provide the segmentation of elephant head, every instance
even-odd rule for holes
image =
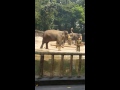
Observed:
[[[65,36],[65,40],[69,39],[68,38],[68,31],[65,30],[63,31]]]

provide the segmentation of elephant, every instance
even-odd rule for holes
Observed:
[[[63,34],[62,36],[62,40],[61,45],[62,43],[61,47],[64,48],[65,38],[64,40],[65,36]],[[56,48],[60,46],[57,44],[59,44],[56,40]]]
[[[75,40],[75,45],[77,40],[80,36],[81,40],[82,40],[82,34],[74,33],[73,33],[68,34],[71,36],[72,40]]]
[[[43,40],[42,40],[42,43],[41,45],[40,48],[43,48],[44,43],[46,43],[46,49],[48,49],[48,44],[50,41],[56,41],[57,42],[57,45],[61,46],[62,45],[62,41],[64,41],[65,44],[65,41],[67,38],[68,37],[68,31],[59,31],[59,30],[47,30],[43,33]],[[61,37],[64,36],[64,38]],[[62,40],[63,39],[63,40]]]

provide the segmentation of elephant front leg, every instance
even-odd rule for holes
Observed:
[[[58,47],[58,43],[56,41],[56,49]]]
[[[48,41],[46,44],[46,49],[48,49]]]
[[[65,42],[62,42],[62,43],[61,47],[64,48]]]
[[[77,40],[75,40],[75,46],[77,44]]]
[[[62,46],[58,45],[58,51],[61,51],[61,47]]]
[[[61,51],[61,45],[60,41],[57,41],[58,52],[59,51]]]
[[[64,44],[63,43],[62,48],[64,48]]]

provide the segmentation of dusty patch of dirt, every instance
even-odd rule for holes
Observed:
[[[62,48],[61,49],[62,52],[76,52],[76,46],[74,45],[69,46],[67,43],[65,43],[66,47]],[[42,37],[35,37],[35,50],[40,50],[40,48],[42,41]],[[50,48],[47,50],[51,51],[58,51],[58,50],[55,45],[57,43],[54,41],[52,41],[48,43],[48,47]],[[85,53],[85,45],[82,45],[81,47],[81,51],[79,52]],[[48,49],[44,49],[46,48],[46,44],[45,45],[44,43],[43,48],[42,50],[46,50]]]

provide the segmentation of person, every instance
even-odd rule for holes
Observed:
[[[73,37],[73,28],[71,28],[71,31]]]
[[[82,40],[82,34],[80,34],[81,42]]]
[[[81,38],[78,38],[77,43],[76,41],[77,51],[81,52],[80,51],[80,50]]]
[[[71,37],[72,36],[68,35],[68,44],[71,45]]]
[[[70,32],[71,37],[71,43],[74,44],[73,40],[72,39],[74,37],[73,28],[71,28],[71,34]]]

